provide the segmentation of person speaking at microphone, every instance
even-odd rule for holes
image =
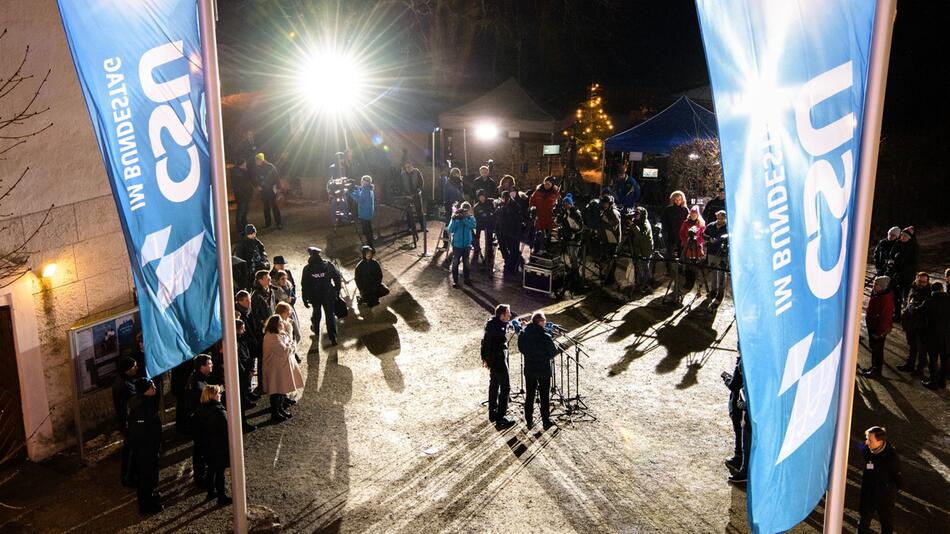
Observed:
[[[518,340],[518,347],[524,358],[524,371],[526,394],[524,406],[526,426],[530,429],[533,425],[533,411],[536,392],[540,394],[540,412],[544,431],[554,425],[550,420],[550,405],[549,398],[551,386],[551,363],[557,352],[557,348],[550,333],[545,328],[547,322],[544,313],[536,312],[532,317],[531,322],[520,334]]]
[[[507,417],[507,410],[510,388],[508,364],[508,343],[507,332],[512,316],[510,306],[506,304],[498,304],[495,309],[493,317],[486,322],[483,338],[481,344],[481,357],[483,366],[489,370],[490,375],[488,409],[488,418],[500,429],[510,428],[515,422]]]

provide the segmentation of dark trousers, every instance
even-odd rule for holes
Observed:
[[[862,498],[860,503],[858,533],[863,534],[872,532],[870,526],[872,518],[876,512],[881,525],[881,534],[889,534],[893,532],[893,515],[894,501],[892,497],[876,498]]]
[[[219,497],[226,497],[225,480],[225,467],[219,466],[209,467],[209,468],[206,480],[206,488],[209,494],[214,492]]]
[[[316,301],[312,303],[313,307],[313,311],[311,319],[312,329],[315,334],[319,334],[320,326],[322,315],[326,314],[326,331],[332,342],[337,339],[337,332],[336,317],[334,311],[336,297],[334,294],[332,297],[328,296],[321,301]]]
[[[493,245],[494,236],[492,230],[484,228],[478,229],[475,230],[475,237],[473,241],[473,246],[477,265],[479,257],[484,250],[484,265],[493,266],[494,262],[494,243]],[[485,243],[484,248],[481,245],[481,238],[483,234]]]
[[[947,353],[943,351],[931,351],[929,354],[929,381],[939,385],[944,385],[946,381],[946,377],[950,364],[948,361]]]
[[[744,411],[736,407],[730,408],[730,417],[734,433],[734,451],[733,458],[740,460],[743,458],[743,431],[742,424]]]
[[[282,223],[281,214],[277,202],[277,196],[273,194],[262,194],[261,198],[263,206],[263,213],[265,221],[265,226],[269,226],[271,224],[272,216],[277,225],[281,225]]]
[[[507,363],[502,366],[498,366],[490,368],[489,398],[488,403],[489,419],[492,421],[505,417],[507,413],[507,408],[510,390],[509,373]]]
[[[132,454],[137,478],[137,496],[139,507],[143,508],[152,504],[157,500],[153,496],[157,490],[159,478],[159,463],[161,439],[161,423],[157,418],[153,420],[139,423],[133,423],[134,427],[129,430],[134,444],[134,450]]]
[[[374,247],[373,234],[372,219],[360,219],[361,228],[365,238],[366,242],[370,247]]]
[[[134,461],[134,447],[131,441],[128,429],[122,432],[124,437],[121,453],[121,482],[127,486],[131,486],[135,484],[136,475]]]
[[[739,471],[740,473],[747,474],[749,470],[750,457],[752,437],[752,427],[748,411],[746,410],[742,410],[742,464]]]
[[[906,338],[908,346],[908,355],[906,363],[907,367],[917,367],[922,369],[926,363],[926,354],[925,350],[926,344],[923,329],[918,327],[914,327],[905,329]]]
[[[540,395],[540,411],[542,422],[546,425],[550,419],[550,405],[549,398],[551,386],[551,377],[546,375],[538,375],[525,373],[526,391],[525,403],[524,404],[526,422],[530,424],[533,419],[533,410],[536,392]]]
[[[458,284],[459,276],[459,263],[462,263],[464,278],[467,283],[470,279],[470,271],[469,260],[470,248],[465,248],[453,247],[452,258],[452,264],[451,271],[453,283]]]
[[[238,200],[236,204],[236,226],[238,232],[243,233],[245,228],[248,223],[247,214],[248,216],[249,202],[246,200],[242,201]]]
[[[522,259],[520,251],[520,239],[516,236],[504,236],[499,238],[504,249],[503,255],[505,259],[505,272],[510,274],[517,272],[521,265]]]
[[[202,429],[197,428],[198,424],[193,424],[192,428],[193,440],[193,476],[196,481],[200,481],[204,479],[207,473],[207,461]]]
[[[884,361],[884,351],[886,339],[886,335],[878,337],[879,336],[869,335],[869,345],[871,356],[871,367],[880,371],[883,369]]]

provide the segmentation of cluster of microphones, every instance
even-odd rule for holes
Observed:
[[[530,316],[526,315],[527,316],[514,317],[509,321],[510,326],[516,334],[520,334],[526,325],[527,326],[531,321]],[[567,332],[568,330],[559,324],[553,322],[547,321],[544,326],[544,330],[548,332]]]

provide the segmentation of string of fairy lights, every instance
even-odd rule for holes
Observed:
[[[580,104],[575,113],[575,122],[561,133],[568,139],[573,137],[576,144],[577,164],[582,167],[595,167],[599,165],[599,161],[605,139],[610,136],[614,126],[611,120],[604,110],[604,103],[599,83],[593,83],[588,88],[587,98]]]

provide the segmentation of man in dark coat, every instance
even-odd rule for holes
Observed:
[[[278,230],[283,228],[281,214],[277,202],[278,193],[280,189],[279,174],[275,166],[266,160],[264,153],[258,153],[255,157],[257,172],[257,177],[260,185],[261,197],[265,221],[264,228],[268,228],[271,226],[272,214]]]
[[[239,382],[241,393],[241,407],[242,431],[246,433],[256,430],[256,426],[247,421],[246,411],[257,406],[251,395],[251,380],[255,365],[255,357],[251,355],[248,342],[248,336],[245,323],[242,319],[238,318],[235,322],[235,328],[237,341],[236,346],[237,351]]]
[[[895,303],[897,315],[894,320],[899,320],[907,304],[906,302],[918,271],[919,255],[919,246],[915,236],[915,228],[911,226],[903,229],[900,233],[899,240],[892,254],[896,275],[895,286]]]
[[[193,441],[193,475],[195,483],[200,486],[204,484],[207,464],[202,432],[196,414],[202,392],[209,383],[214,367],[211,356],[204,354],[199,354],[192,359],[194,370],[188,380],[185,396],[181,399],[182,401],[176,409],[183,410],[186,414]]]
[[[873,261],[876,268],[876,275],[882,275],[893,276],[896,274],[893,269],[893,258],[896,248],[899,244],[899,238],[901,230],[899,227],[895,226],[888,230],[886,237],[880,240],[876,245],[873,252]]]
[[[496,198],[497,194],[497,185],[494,179],[490,177],[490,170],[488,166],[481,166],[479,169],[479,176],[475,178],[472,185],[476,192],[480,190],[485,192],[485,193],[489,199]]]
[[[135,382],[139,369],[136,360],[130,357],[122,357],[117,364],[118,373],[112,386],[112,395],[115,411],[115,420],[118,430],[123,434],[124,440],[121,455],[121,481],[124,486],[131,487],[135,485],[133,466],[132,447],[129,436],[128,413],[129,400],[135,395]]]
[[[270,269],[267,253],[263,244],[257,237],[257,231],[255,225],[249,224],[245,226],[244,236],[238,239],[233,248],[233,255],[239,258],[245,262],[245,266],[246,279],[242,281],[240,289],[249,289],[253,288],[254,277],[258,271]]]
[[[533,411],[535,395],[540,394],[540,411],[544,431],[552,426],[550,419],[550,406],[549,397],[551,386],[551,362],[558,352],[557,348],[550,334],[544,328],[547,319],[543,313],[537,312],[532,317],[531,323],[520,333],[518,340],[518,347],[524,359],[524,374],[526,386],[526,394],[524,406],[526,423],[528,428],[533,427]]]
[[[141,377],[135,383],[136,393],[129,402],[129,434],[133,444],[133,455],[137,480],[137,499],[140,512],[144,514],[154,514],[164,510],[157,488],[159,479],[159,462],[162,431],[156,385],[150,380]]]
[[[481,270],[493,270],[494,266],[494,233],[495,212],[496,208],[494,200],[490,198],[485,190],[479,189],[476,194],[477,200],[473,207],[473,211],[476,221],[476,226],[475,237],[473,241],[473,247],[475,252],[476,264],[484,251],[483,262],[481,266]],[[482,235],[484,235],[484,249],[481,246]]]
[[[382,283],[382,272],[380,264],[375,258],[375,251],[371,246],[365,245],[361,248],[362,260],[356,265],[354,276],[357,287],[360,293],[360,301],[368,306],[372,307],[379,304],[380,290]]]
[[[336,316],[334,310],[336,301],[342,287],[341,276],[333,264],[323,259],[321,249],[314,247],[308,247],[309,258],[308,263],[303,269],[301,285],[302,289],[302,299],[305,307],[309,308],[312,304],[314,308],[311,318],[311,330],[318,335],[322,313],[326,315],[326,328],[331,344],[335,346],[337,342]]]
[[[716,213],[721,210],[725,212],[725,192],[724,188],[720,187],[716,196],[708,201],[703,210],[703,219],[709,223],[716,219]]]
[[[245,229],[248,223],[247,215],[250,203],[257,189],[255,179],[248,170],[248,164],[246,160],[241,159],[236,166],[232,168],[231,177],[231,184],[236,204],[236,228],[239,232]]]
[[[899,458],[895,448],[887,439],[886,430],[879,426],[874,426],[865,431],[866,441],[861,448],[864,464],[859,511],[860,515],[858,529],[859,534],[871,533],[870,524],[872,517],[876,512],[881,525],[881,534],[890,534],[893,530],[893,510],[898,491],[902,484],[902,472]]]
[[[507,417],[507,408],[510,389],[508,362],[508,345],[507,330],[511,317],[510,305],[500,303],[495,309],[493,317],[486,322],[480,351],[483,367],[487,368],[490,374],[488,408],[489,421],[494,422],[498,428],[507,428],[514,425],[514,421]]]
[[[400,175],[400,181],[404,194],[408,196],[412,206],[412,213],[407,212],[407,215],[413,218],[409,229],[414,232],[415,224],[419,224],[419,231],[424,232],[426,230],[423,224],[422,190],[424,186],[424,182],[422,174],[420,170],[414,167],[413,162],[406,160]]]
[[[948,350],[950,350],[950,295],[946,291],[942,282],[935,282],[931,284],[932,291],[930,299],[924,305],[924,311],[926,318],[925,337],[929,359],[929,376],[926,380],[922,380],[923,385],[929,389],[944,389],[946,385],[946,376],[950,370],[950,361],[948,361]]]
[[[905,364],[897,367],[898,370],[906,372],[922,371],[926,364],[926,322],[927,318],[924,307],[926,302],[931,297],[931,287],[928,272],[919,272],[910,287],[902,315],[901,323],[904,330],[908,346],[908,355]]]

